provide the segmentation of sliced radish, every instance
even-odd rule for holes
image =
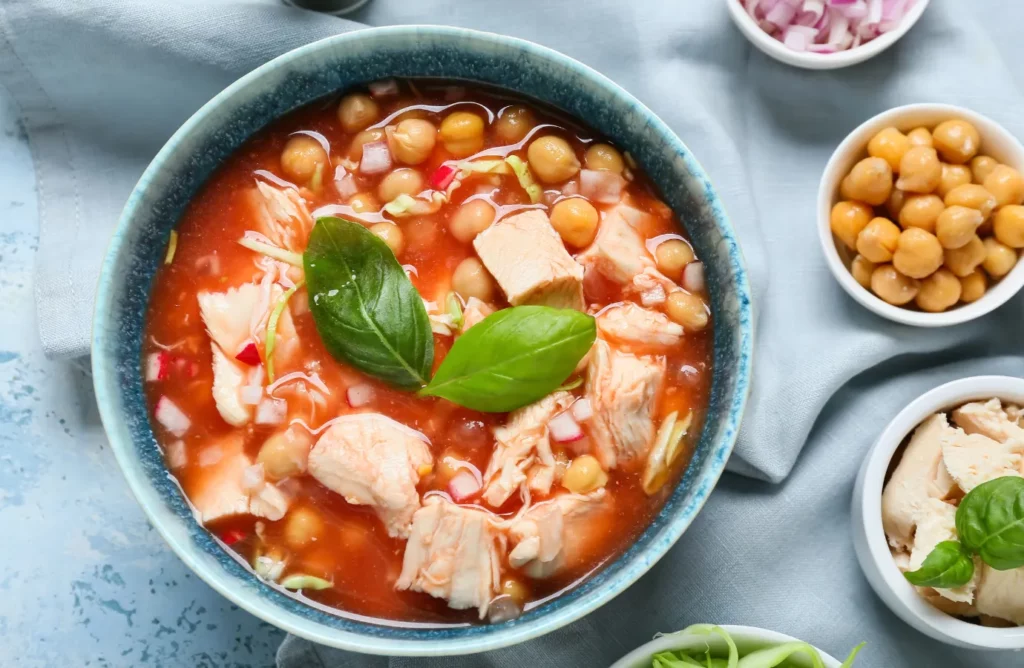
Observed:
[[[242,529],[229,529],[222,534],[220,538],[227,545],[232,545],[244,539],[247,535]]]
[[[236,354],[236,359],[250,366],[258,366],[261,362],[261,360],[258,349],[255,343],[250,341],[243,347],[241,351]]]
[[[282,399],[264,398],[257,406],[255,418],[255,423],[259,425],[274,425],[283,424],[287,416],[287,403]]]
[[[147,357],[145,379],[150,382],[166,380],[169,376],[172,356],[163,350],[158,352],[150,353]]]
[[[441,165],[432,174],[428,182],[430,189],[441,191],[445,191],[455,178],[458,170],[452,165]]]
[[[548,423],[548,427],[551,438],[557,442],[563,443],[576,441],[581,439],[585,436],[580,426],[569,411],[565,411],[551,419]]]
[[[157,402],[155,409],[155,416],[157,420],[167,431],[180,438],[190,429],[191,422],[187,415],[175,404],[171,400],[165,396],[161,396]]]
[[[480,480],[469,471],[465,469],[460,469],[451,479],[448,484],[447,489],[449,494],[455,502],[460,503],[464,502],[477,495],[480,491],[482,486]]]
[[[700,262],[691,262],[684,267],[683,276],[683,287],[688,291],[692,293],[704,291],[705,287],[704,265]]]
[[[571,411],[573,419],[579,422],[583,422],[591,418],[594,414],[592,404],[589,398],[578,399],[572,406]]]
[[[580,173],[580,194],[594,202],[613,204],[619,202],[623,188],[626,183],[624,178],[619,174],[605,170],[594,170],[582,169]]]
[[[350,407],[357,408],[365,406],[371,403],[373,399],[374,393],[372,386],[365,384],[357,384],[348,388],[346,392],[346,398]]]
[[[364,144],[360,168],[360,172],[367,175],[382,173],[389,170],[392,164],[392,159],[387,143],[383,141]]]
[[[399,90],[397,82],[393,79],[388,79],[370,83],[368,86],[371,96],[375,98],[379,98],[386,97],[398,94]]]

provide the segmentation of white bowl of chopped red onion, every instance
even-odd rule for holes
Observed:
[[[901,38],[919,20],[930,0],[726,0],[731,16],[742,33],[762,52],[786,64],[809,69],[836,69],[860,63],[882,52]]]

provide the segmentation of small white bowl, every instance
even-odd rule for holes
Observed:
[[[801,68],[818,70],[837,69],[860,63],[877,55],[899,40],[920,18],[931,0],[917,0],[909,13],[904,16],[899,27],[857,47],[831,54],[824,54],[795,51],[765,32],[745,10],[741,0],[726,0],[732,19],[745,37],[764,53],[781,62]]]
[[[987,314],[1006,302],[1024,286],[1024,262],[1019,261],[1015,267],[997,283],[991,285],[983,297],[973,303],[956,306],[942,313],[930,313],[888,304],[858,283],[850,272],[849,263],[853,255],[843,244],[834,238],[830,228],[831,207],[839,200],[840,183],[858,161],[867,156],[866,144],[881,128],[894,127],[905,132],[920,126],[933,127],[943,121],[955,118],[967,120],[975,126],[980,134],[983,153],[1024,173],[1024,147],[1018,139],[998,123],[973,111],[953,105],[925,103],[893,108],[870,119],[859,126],[837,147],[827,164],[820,182],[817,205],[818,232],[828,266],[844,290],[859,303],[877,314],[899,323],[923,327],[938,327],[959,324]]]
[[[650,668],[652,656],[660,652],[682,650],[696,650],[702,652],[708,647],[717,652],[726,650],[725,641],[718,634],[703,635],[680,633],[675,633],[658,637],[634,650],[614,663],[610,668]],[[749,626],[720,625],[730,634],[741,654],[761,649],[800,640],[790,636],[772,631]],[[841,668],[841,662],[816,647],[825,668]],[[801,668],[811,668],[813,664],[805,654],[798,654],[788,660]]]
[[[951,382],[929,391],[908,405],[890,422],[868,454],[855,482],[852,506],[852,527],[855,552],[868,581],[879,596],[894,613],[917,630],[935,639],[949,644],[972,649],[991,650],[1024,649],[1024,627],[1010,628],[991,628],[960,620],[937,609],[924,600],[905,578],[893,560],[882,525],[881,500],[885,479],[892,457],[903,441],[921,422],[934,413],[951,409],[970,401],[998,398],[1006,402],[1024,403],[1024,379],[1000,376],[977,376]]]

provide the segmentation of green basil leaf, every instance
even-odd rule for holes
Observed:
[[[923,587],[946,588],[961,586],[969,582],[975,573],[973,558],[959,541],[942,541],[927,556],[919,569],[904,574],[905,578],[912,584]]]
[[[984,562],[997,570],[1008,570],[1024,566],[1024,479],[1016,476],[1004,476],[984,483],[971,490],[961,501],[956,514],[956,526],[960,540],[968,550],[978,553]]]
[[[493,313],[467,331],[457,339],[428,386],[421,390],[420,394],[441,397],[471,409],[488,412],[504,412],[516,409],[538,400],[555,390],[574,370],[577,364],[592,346],[596,335],[596,324],[592,316],[571,309],[556,309],[544,306],[518,306]]]
[[[434,342],[428,317],[421,298],[392,252],[385,243],[360,224],[337,218],[319,218],[313,229],[303,259],[311,312],[318,331],[328,350],[333,356],[370,375],[403,388],[420,387],[426,383],[432,367]]]

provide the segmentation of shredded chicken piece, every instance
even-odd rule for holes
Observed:
[[[934,498],[929,498],[924,501],[915,518],[916,528],[913,547],[910,555],[909,570],[913,571],[919,569],[927,557],[940,542],[957,540],[955,521],[956,506]],[[934,589],[939,595],[951,601],[970,604],[974,601],[974,593],[977,586],[979,570],[976,568],[974,576],[968,583],[959,587]]]
[[[235,515],[248,514],[274,521],[280,520],[287,511],[290,500],[278,487],[266,481],[254,483],[246,480],[246,470],[253,465],[252,459],[244,451],[244,434],[236,431],[221,439],[208,445],[207,449],[218,449],[219,459],[203,468],[201,474],[187,479],[184,491],[194,506],[200,522],[206,524],[220,518]]]
[[[600,535],[601,530],[590,521],[595,512],[608,510],[611,498],[603,488],[586,495],[565,493],[535,505],[520,517],[512,522],[509,531],[509,538],[515,546],[509,554],[509,566],[523,571],[529,577],[541,579],[551,577],[564,568],[575,564],[585,543]]]
[[[260,232],[266,236],[274,245],[294,251],[301,252],[305,249],[313,225],[313,221],[304,201],[297,191],[291,188],[280,189],[261,181],[257,181],[256,186],[250,193],[250,199]]]
[[[673,322],[662,313],[645,309],[631,303],[623,303],[603,310],[596,318],[599,333],[604,339],[628,345],[638,345],[647,348],[668,348],[680,343],[684,334],[683,327]]]

